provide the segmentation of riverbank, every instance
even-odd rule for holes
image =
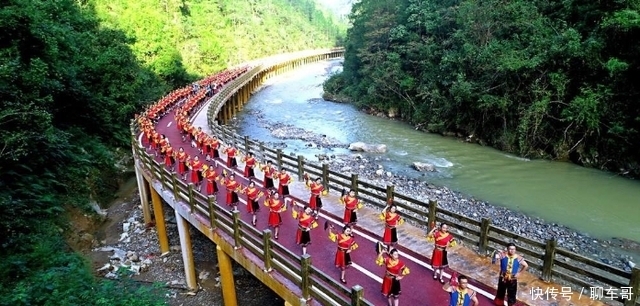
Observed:
[[[526,237],[542,242],[552,238],[556,239],[559,247],[567,249],[582,255],[630,272],[640,257],[640,243],[626,239],[611,238],[606,240],[594,238],[557,223],[549,223],[542,219],[528,216],[520,212],[489,203],[447,188],[394,173],[384,168],[383,163],[390,159],[374,154],[359,153],[351,154],[326,154],[321,142],[327,137],[291,125],[267,120],[260,114],[254,111],[254,115],[260,118],[260,125],[270,131],[272,136],[285,140],[292,140],[308,142],[307,148],[318,148],[318,160],[328,164],[331,170],[337,171],[345,174],[355,173],[359,175],[359,179],[383,188],[389,185],[395,185],[395,191],[413,198],[437,200],[439,207],[465,216],[477,220],[484,218],[490,218],[493,225]],[[331,148],[347,148],[349,144],[330,141]],[[286,141],[282,141],[278,146],[288,154],[296,154],[286,150]],[[231,125],[232,129],[238,126]]]

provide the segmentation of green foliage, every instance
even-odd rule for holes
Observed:
[[[330,78],[325,87],[331,95],[346,94],[359,106],[383,109],[399,107],[403,119],[438,133],[449,131],[473,134],[493,146],[529,157],[545,157],[571,160],[577,163],[616,170],[629,170],[636,176],[640,175],[640,109],[637,102],[640,98],[640,89],[634,84],[640,75],[640,47],[632,42],[640,33],[640,8],[637,1],[618,1],[600,2],[573,0],[554,2],[545,1],[401,0],[363,0],[354,5],[350,18],[353,27],[348,30],[343,74]]]
[[[23,305],[102,305],[143,306],[164,305],[163,298],[164,292],[159,285],[151,286],[140,286],[124,277],[122,281],[95,280],[88,263],[84,261],[80,255],[70,252],[61,252],[65,247],[65,243],[57,236],[52,236],[46,232],[56,230],[48,224],[40,224],[38,229],[40,233],[30,237],[30,249],[20,254],[4,254],[3,259],[0,263],[0,276],[4,280],[0,285],[0,305],[14,306]]]
[[[159,3],[155,0],[89,0],[95,7],[98,14],[110,27],[123,30],[131,37],[135,37],[135,41],[131,45],[138,59],[158,75],[167,80],[172,87],[181,85],[192,80],[189,75],[205,76],[230,66],[258,58],[280,53],[309,49],[335,46],[345,30],[345,25],[328,13],[321,10],[313,0],[272,0],[242,1],[166,0]]]

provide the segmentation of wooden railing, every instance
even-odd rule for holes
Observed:
[[[330,170],[327,164],[320,164],[306,159],[302,156],[288,156],[280,149],[267,148],[264,143],[237,134],[217,123],[215,119],[224,103],[257,76],[266,73],[273,75],[273,71],[277,64],[266,66],[257,66],[231,82],[212,100],[207,116],[211,131],[227,144],[235,144],[245,154],[250,151],[260,160],[273,160],[281,167],[297,174],[300,181],[305,173],[322,178],[328,190],[354,189],[368,205],[381,209],[391,202],[398,206],[406,219],[416,225],[426,227],[434,222],[446,222],[452,224],[460,233],[456,236],[470,245],[475,246],[480,254],[487,255],[494,249],[502,249],[510,242],[516,243],[520,252],[526,255],[532,269],[540,275],[541,279],[548,282],[559,279],[577,289],[597,287],[617,290],[618,300],[626,306],[635,305],[640,291],[640,270],[636,267],[629,272],[580,255],[558,246],[555,239],[542,242],[513,233],[492,224],[490,219],[485,218],[477,220],[437,207],[437,202],[432,200],[425,202],[397,192],[392,184],[383,188],[360,179],[357,174],[347,175]],[[266,232],[262,234],[262,252],[268,253],[271,246],[277,249],[278,259],[271,262],[278,262],[283,271],[296,271],[289,278],[302,286],[307,286],[309,278],[299,276],[305,274],[312,275],[312,283],[330,286],[333,291],[322,291],[328,295],[332,292],[339,292],[331,298],[345,295],[356,296],[361,289],[349,289],[332,282],[321,272],[305,265],[305,258],[300,258],[286,250],[269,243]],[[306,288],[306,292],[315,298],[322,299],[322,294]],[[163,177],[172,180],[173,184],[182,184],[174,177]],[[209,206],[199,209],[210,214],[211,199]],[[283,60],[282,65],[300,59]],[[198,206],[199,200],[191,200]],[[626,300],[624,295],[632,297]],[[270,265],[267,260],[264,265]],[[242,232],[245,237],[247,232]]]
[[[309,255],[300,256],[290,251],[271,239],[271,230],[260,231],[241,219],[238,211],[230,211],[219,205],[214,196],[206,196],[195,189],[192,183],[187,184],[159,163],[139,145],[134,145],[134,153],[143,169],[155,179],[161,182],[164,190],[170,190],[177,201],[187,203],[190,208],[190,212],[208,220],[212,229],[223,233],[233,238],[233,246],[237,248],[243,248],[263,261],[263,270],[267,271],[276,270],[288,280],[300,288],[303,298],[312,298],[324,305],[374,305],[363,298],[363,288],[359,286],[348,288],[339,283],[332,281],[330,277],[311,264],[311,259]]]

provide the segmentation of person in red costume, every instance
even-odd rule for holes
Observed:
[[[198,189],[200,189],[203,177],[202,170],[204,164],[201,160],[200,162],[198,155],[194,156],[192,161],[189,163],[189,167],[191,171],[191,183],[192,183],[197,186]]]
[[[255,181],[250,181],[247,187],[242,190],[242,193],[246,194],[247,198],[247,210],[252,216],[252,225],[256,226],[257,220],[257,214],[260,209],[258,202],[259,198],[263,195],[263,192],[255,186]]]
[[[209,146],[208,151],[210,159],[220,158],[219,157],[219,151],[220,143],[217,137],[218,136],[214,136],[210,138],[209,138],[207,142],[208,148]]]
[[[216,181],[220,180],[218,174],[214,165],[209,165],[205,172],[204,173],[204,177],[206,180],[206,193],[207,195],[211,195],[218,192],[218,187]]]
[[[237,167],[237,162],[236,158],[237,150],[234,146],[229,146],[224,149],[223,154],[224,152],[227,156],[227,165],[230,169],[232,172],[234,167]]]
[[[255,158],[253,153],[249,152],[243,159],[244,164],[245,162],[244,172],[244,176],[247,178],[253,178],[255,177],[254,168],[255,167],[257,162]]]
[[[397,235],[397,231],[396,227],[404,223],[404,221],[397,212],[397,208],[395,204],[391,204],[386,207],[380,215],[380,219],[385,222],[385,228],[383,234],[383,243],[389,247],[394,246],[398,240]]]
[[[429,242],[434,242],[434,249],[432,254],[431,263],[434,270],[433,279],[435,280],[439,278],[440,283],[444,284],[442,272],[448,265],[447,248],[451,246],[455,246],[456,241],[452,235],[448,231],[448,225],[442,222],[439,227],[435,227],[428,233],[427,238]]]
[[[172,146],[169,144],[168,144],[165,149],[165,165],[171,172],[172,170],[173,172],[176,159],[175,161],[175,153]]]
[[[189,155],[184,151],[183,147],[180,147],[176,155],[176,157],[178,161],[178,173],[184,181],[185,179],[186,181],[187,160],[189,159]]]
[[[269,209],[268,226],[274,229],[274,239],[278,240],[279,228],[282,223],[282,219],[280,214],[286,210],[286,206],[283,200],[279,199],[279,194],[276,192],[272,192],[269,198],[265,200],[265,204]]]
[[[317,227],[316,215],[314,214],[312,209],[308,206],[304,206],[303,211],[298,213],[295,209],[292,209],[293,213],[293,217],[298,220],[298,228],[296,234],[296,243],[302,246],[302,255],[305,255],[307,250],[307,246],[311,243],[310,230]]]
[[[383,295],[387,297],[389,306],[399,306],[399,297],[401,293],[401,287],[400,280],[410,273],[410,271],[399,257],[399,253],[397,249],[391,248],[387,254],[386,258],[383,257],[384,252],[380,252],[376,261],[377,264],[381,266],[385,266],[386,270],[383,279],[381,291]]]
[[[272,188],[275,186],[273,180],[274,175],[277,175],[276,170],[273,166],[271,161],[267,161],[266,165],[262,166],[261,169],[264,175],[264,188]]]
[[[322,203],[321,196],[325,194],[325,189],[322,183],[321,178],[316,178],[315,182],[311,182],[311,180],[307,180],[307,184],[310,190],[311,194],[309,202],[309,205],[312,210],[317,213],[322,207]]]
[[[289,195],[289,188],[288,186],[293,180],[290,175],[286,172],[284,166],[278,174],[278,178],[279,184],[278,192],[283,198]]]
[[[337,243],[337,249],[334,262],[336,267],[341,270],[341,282],[345,284],[347,283],[345,276],[346,270],[352,263],[351,256],[351,252],[358,247],[354,238],[352,229],[349,225],[345,225],[343,229],[341,234],[334,234],[332,230],[333,230],[333,226],[330,227],[329,238],[332,241]]]
[[[350,225],[354,225],[357,221],[357,216],[356,211],[363,206],[362,201],[357,198],[354,190],[349,190],[348,194],[341,197],[340,202],[345,205],[345,209],[343,217],[343,223]]]
[[[227,190],[226,203],[234,210],[236,210],[239,199],[237,192],[240,190],[241,186],[235,179],[235,175],[232,173],[228,174],[226,179],[224,179],[223,184]]]

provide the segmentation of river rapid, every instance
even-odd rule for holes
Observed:
[[[559,242],[569,244],[569,248],[578,250],[593,243],[589,255],[599,255],[597,249],[618,245],[633,244],[640,241],[640,182],[623,178],[615,174],[561,162],[523,159],[491,148],[466,142],[460,139],[421,132],[402,122],[363,113],[351,105],[324,101],[322,97],[322,83],[330,74],[341,69],[339,59],[312,64],[272,79],[256,93],[235,120],[234,125],[240,134],[283,148],[285,152],[317,160],[316,156],[322,154],[338,156],[338,164],[331,164],[334,169],[354,168],[366,176],[371,175],[381,183],[409,184],[410,191],[418,192],[430,186],[446,186],[443,191],[458,199],[466,199],[456,207],[446,206],[476,218],[504,219],[500,226],[507,229],[520,228],[524,235],[545,240],[549,235],[564,237]],[[347,148],[349,144],[357,141],[388,146],[385,154],[363,154],[365,165],[345,164],[351,154]],[[627,269],[640,259],[639,244],[625,250],[616,249],[616,254],[621,255],[617,265]],[[411,167],[412,162],[425,162],[435,165],[437,172],[418,172]],[[424,193],[435,198],[444,197],[442,189]],[[377,169],[384,169],[381,179],[373,175]]]

